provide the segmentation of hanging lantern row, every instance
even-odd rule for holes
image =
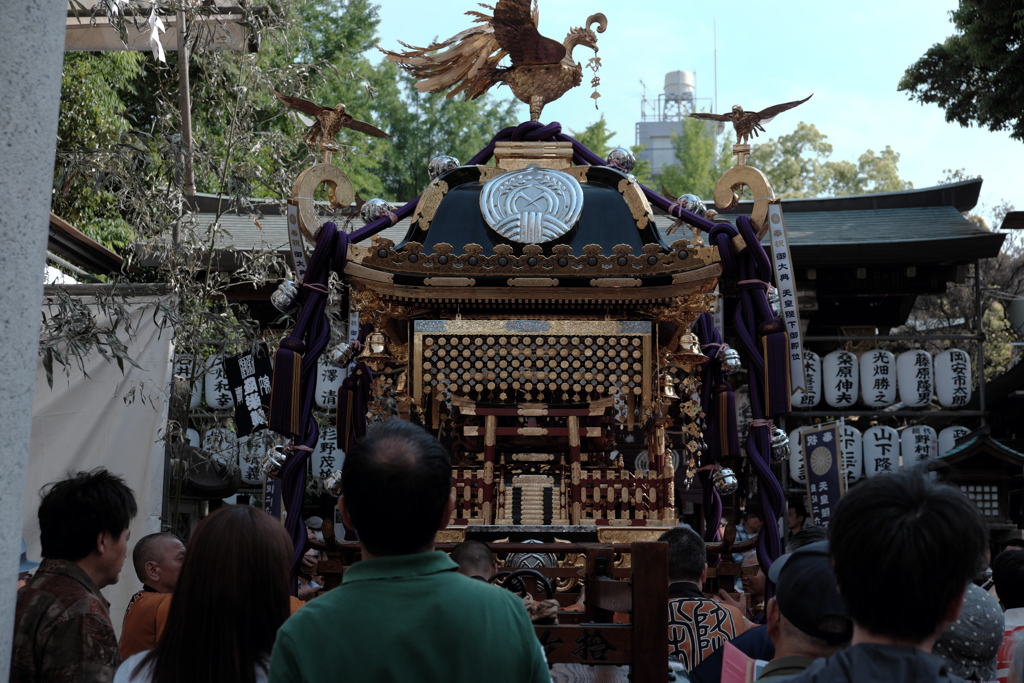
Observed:
[[[812,408],[818,406],[823,396],[827,405],[836,408],[851,408],[860,396],[864,405],[878,408],[891,406],[898,401],[911,408],[923,407],[931,403],[934,394],[944,408],[963,408],[971,401],[971,363],[968,353],[959,349],[949,349],[941,352],[933,359],[928,352],[920,349],[903,352],[897,357],[887,350],[873,349],[858,356],[851,352],[843,350],[832,351],[822,359],[812,351],[804,351],[804,367],[808,390],[794,392],[792,398],[793,408]]]
[[[263,431],[239,439],[232,430],[224,427],[211,427],[201,435],[196,429],[186,429],[186,439],[189,445],[206,451],[213,459],[226,464],[237,464],[241,471],[242,483],[250,486],[261,485],[264,473],[276,476],[287,459],[287,455],[278,449],[283,437],[266,438],[273,432]],[[345,459],[345,452],[337,447],[336,427],[323,427],[321,431],[319,441],[311,456],[310,464],[313,477],[325,482],[332,474],[341,469]]]
[[[873,477],[896,471],[902,467],[911,467],[923,461],[943,455],[954,447],[956,440],[970,432],[968,428],[961,426],[950,426],[937,433],[931,426],[917,425],[908,427],[899,432],[892,427],[880,425],[869,428],[863,434],[852,425],[843,424],[840,434],[844,471],[850,482]],[[802,484],[806,483],[805,460],[801,443],[801,433],[812,427],[801,427],[789,433],[789,446],[790,450],[789,469],[790,478]]]
[[[347,376],[348,366],[355,356],[356,349],[348,344],[342,344],[318,358],[317,387],[315,394],[315,402],[318,409],[335,410],[337,406],[337,395],[342,383]],[[220,356],[212,356],[204,361],[205,373],[202,381],[192,382],[189,409],[197,408],[204,402],[211,410],[218,411],[234,410],[234,402]],[[174,374],[188,378],[192,373],[192,357],[188,355],[180,355],[174,359]]]

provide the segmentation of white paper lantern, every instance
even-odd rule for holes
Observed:
[[[971,432],[969,428],[963,426],[955,425],[946,428],[940,431],[937,438],[938,446],[938,455],[941,456],[954,448],[956,440]]]
[[[859,366],[857,357],[853,353],[843,350],[837,350],[827,354],[823,361],[822,381],[825,401],[830,406],[836,408],[843,408],[850,407],[856,402],[859,390]]]
[[[234,401],[230,391],[226,373],[223,366],[221,356],[212,356],[206,360],[205,389],[205,402],[212,410],[219,411],[234,410]]]
[[[202,448],[210,454],[212,458],[227,464],[236,464],[238,457],[238,441],[236,435],[230,430],[219,426],[206,431],[203,438]]]
[[[934,391],[934,379],[932,361],[930,354],[922,349],[915,349],[900,354],[897,360],[897,367],[898,387],[900,399],[907,407],[922,407],[931,402]]]
[[[311,456],[312,476],[322,481],[336,470],[341,470],[345,460],[345,453],[337,444],[337,430],[333,426],[321,429],[318,445]]]
[[[844,424],[840,431],[840,441],[845,472],[849,482],[855,482],[864,477],[864,470],[863,440],[860,431],[848,424]]]
[[[188,380],[193,376],[194,372],[192,365],[194,358],[190,355],[179,355],[174,360],[173,374]],[[198,381],[190,381],[191,392],[189,404],[189,408],[193,409],[198,407],[202,399],[203,391],[203,384]]]
[[[925,425],[914,425],[903,430],[901,434],[901,451],[903,467],[911,467],[922,461],[936,457],[938,453],[938,437],[936,432],[932,427]]]
[[[337,403],[338,391],[347,375],[347,369],[337,367],[329,363],[322,356],[318,361],[315,398],[316,405],[322,409],[337,410]]]
[[[865,474],[869,478],[897,471],[899,467],[900,441],[898,432],[892,427],[878,425],[867,430],[863,435],[863,446]]]
[[[814,351],[805,350],[803,364],[806,382],[806,391],[796,390],[792,395],[792,405],[794,409],[803,408],[813,408],[819,404],[821,397],[822,375],[822,364],[821,359]]]
[[[263,476],[259,466],[262,459],[267,454],[268,446],[261,431],[238,440],[238,464],[241,471],[242,484],[253,486],[262,484]]]
[[[198,431],[189,427],[186,431],[186,439],[189,446],[195,447],[199,447],[201,443],[200,435]]]
[[[972,394],[971,379],[971,363],[969,355],[965,351],[958,349],[948,349],[936,355],[934,364],[936,392],[940,404],[944,407],[964,407],[969,403]]]
[[[789,471],[790,479],[801,484],[806,484],[806,479],[805,460],[800,437],[802,433],[811,427],[801,427],[790,432],[789,437],[790,456],[789,461]]]
[[[872,349],[863,354],[860,358],[860,368],[862,396],[865,405],[872,407],[883,407],[891,405],[896,402],[897,387],[896,357],[889,351],[878,349]]]

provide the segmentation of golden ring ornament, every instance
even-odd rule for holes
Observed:
[[[715,205],[720,213],[724,213],[736,207],[739,201],[738,191],[744,186],[750,187],[755,199],[751,219],[754,223],[758,238],[761,239],[768,230],[768,224],[766,220],[768,212],[768,204],[776,198],[771,182],[760,170],[746,165],[738,165],[731,168],[723,174],[716,184],[713,197]]]
[[[303,234],[311,243],[315,243],[315,235],[320,226],[315,207],[314,194],[321,184],[327,184],[328,198],[333,208],[346,208],[354,201],[355,195],[351,181],[341,169],[329,163],[321,163],[304,170],[298,177],[294,185],[292,196],[299,208],[299,226]]]
[[[831,452],[827,447],[819,446],[811,452],[810,463],[811,470],[818,476],[823,476],[829,472],[833,464],[833,457]]]

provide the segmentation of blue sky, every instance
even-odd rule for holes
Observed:
[[[643,81],[651,98],[661,92],[666,72],[681,69],[696,72],[697,98],[714,97],[714,27],[717,22],[717,111],[726,111],[735,103],[754,110],[815,94],[809,102],[776,118],[768,127],[769,137],[790,133],[801,119],[816,125],[834,147],[833,160],[854,160],[867,149],[878,151],[888,145],[901,154],[900,173],[917,187],[931,186],[944,176],[943,168],[962,169],[985,178],[979,210],[1006,200],[1024,209],[1021,173],[1011,168],[1011,159],[1020,158],[1024,146],[1004,133],[946,123],[940,107],[912,102],[895,88],[903,72],[932,45],[954,32],[948,12],[957,6],[956,0],[860,0],[852,3],[733,0],[729,3],[601,0],[540,0],[540,32],[561,41],[570,27],[581,25],[589,14],[603,11],[609,19],[608,31],[598,37],[602,61],[599,111],[594,108],[586,72],[583,85],[544,109],[544,121],[558,120],[566,130],[581,130],[603,113],[621,145],[634,145]],[[384,47],[395,50],[398,39],[415,45],[450,36],[470,25],[463,12],[478,7],[470,0],[443,0],[429,4],[418,0],[381,0],[379,33]],[[585,64],[592,52],[579,47],[574,57]],[[500,86],[497,95],[511,98],[510,90]]]

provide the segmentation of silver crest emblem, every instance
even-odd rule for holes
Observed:
[[[488,225],[502,237],[519,243],[534,244],[551,241],[567,233],[579,219],[583,206],[583,193],[579,181],[563,172],[532,165],[524,169],[503,174],[485,184],[480,196],[481,212]]]

